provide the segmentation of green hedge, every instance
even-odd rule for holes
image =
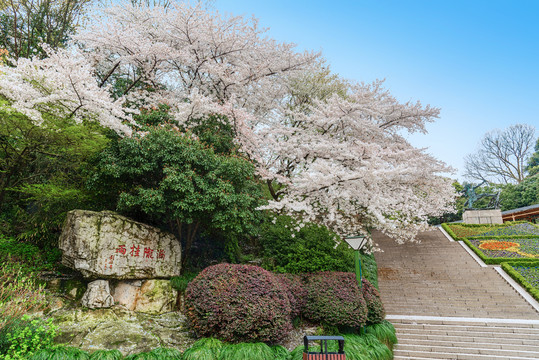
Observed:
[[[513,262],[515,261],[501,263],[502,269],[523,287],[525,288],[528,293],[538,301],[539,301],[539,289],[535,287],[526,280],[518,271],[513,268],[513,266],[534,266],[539,267],[539,260],[527,260],[529,261]]]
[[[455,240],[463,240],[459,238],[454,233],[447,223],[442,223],[441,225],[444,230]]]

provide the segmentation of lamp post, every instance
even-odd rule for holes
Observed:
[[[362,280],[361,265],[360,254],[359,252],[363,246],[367,243],[368,239],[367,235],[360,235],[358,236],[354,236],[345,238],[345,240],[351,248],[355,250],[355,258],[356,278],[359,285],[361,291],[362,289],[362,283],[361,278]]]

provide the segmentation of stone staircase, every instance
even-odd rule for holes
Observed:
[[[539,312],[526,301],[491,267],[481,267],[463,248],[459,243],[449,241],[438,229],[418,235],[419,243],[399,245],[381,233],[373,233],[374,240],[383,251],[375,254],[379,269],[379,287],[389,320],[395,325],[399,342],[394,351],[395,359],[539,359]]]
[[[390,319],[396,328],[399,342],[394,351],[394,360],[416,359],[539,359],[539,321],[534,323],[523,321],[518,322],[501,319],[473,319],[450,320],[432,319],[419,319],[415,320],[394,318]]]

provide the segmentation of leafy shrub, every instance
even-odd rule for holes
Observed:
[[[308,300],[305,307],[304,316],[311,320],[325,324],[342,327],[348,327],[358,329],[366,324],[367,318],[367,307],[359,288],[355,275],[353,273],[333,272],[322,272],[308,276],[306,286],[308,294]]]
[[[186,302],[187,314],[193,329],[199,336],[212,336],[231,342],[262,342],[275,343],[285,338],[291,329],[290,315],[291,311],[287,293],[281,284],[273,274],[259,267],[247,265],[218,264],[207,268],[189,283],[186,292]]]
[[[274,222],[268,220],[262,225],[260,241],[264,257],[262,266],[267,269],[279,273],[312,273],[324,271],[332,271],[351,272],[355,271],[354,253],[344,241],[340,241],[339,237],[324,226],[309,224],[301,228],[288,216],[278,216]],[[377,287],[377,266],[373,255],[361,254],[362,270],[365,277]]]
[[[0,261],[14,261],[18,263],[23,264],[30,269],[37,271],[47,269],[51,269],[61,256],[60,250],[56,248],[46,248],[42,249],[35,245],[29,243],[21,242],[11,238],[0,235]]]
[[[376,324],[380,323],[384,320],[385,316],[385,310],[378,291],[368,280],[362,278],[362,295],[366,302],[368,312],[367,317],[367,324]]]
[[[194,279],[197,275],[199,273],[188,272],[184,273],[180,276],[175,276],[170,279],[171,285],[174,289],[181,293],[184,293],[187,287],[188,283]]]
[[[354,271],[354,259],[353,252],[344,242],[335,248],[337,235],[325,227],[313,224],[309,224],[300,229],[298,225],[289,217],[281,216],[276,219],[275,224],[269,221],[262,226],[261,237],[261,243],[265,257],[263,266],[269,270],[282,273],[310,273],[322,271]]]
[[[31,310],[40,310],[45,308],[46,304],[46,298],[43,290],[43,286],[38,286],[36,278],[28,269],[21,265],[7,260],[0,269],[0,330],[15,320]]]
[[[281,283],[287,292],[288,297],[290,304],[291,310],[290,314],[291,318],[295,318],[301,314],[304,308],[307,301],[307,292],[304,286],[302,279],[300,275],[292,274],[276,274],[277,278]]]
[[[22,323],[18,326],[11,329],[12,331],[5,334],[6,341],[9,345],[9,347],[5,353],[0,355],[0,359],[5,360],[10,360],[27,359],[32,356],[35,352],[43,349],[46,350],[53,346],[53,340],[57,333],[58,327],[52,324],[52,318],[45,322],[41,319],[35,319],[31,320],[26,314],[22,319]]]

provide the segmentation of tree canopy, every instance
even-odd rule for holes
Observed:
[[[403,133],[426,132],[425,125],[438,117],[439,109],[413,102],[401,103],[388,92],[380,80],[369,84],[345,81],[332,74],[318,52],[297,52],[293,44],[276,42],[258,27],[257,20],[219,14],[200,3],[193,5],[182,2],[151,6],[145,0],[104,9],[99,17],[73,37],[74,41],[68,49],[48,50],[46,59],[18,59],[14,68],[0,67],[0,93],[8,99],[13,107],[39,124],[44,112],[81,121],[92,120],[112,129],[122,136],[131,136],[132,115],[146,109],[166,105],[172,120],[179,128],[187,130],[202,125],[194,121],[218,114],[229,121],[236,147],[255,164],[257,176],[268,184],[272,199],[264,208],[324,224],[343,236],[376,227],[401,240],[409,239],[426,226],[427,218],[449,212],[455,199],[451,180],[441,176],[452,170],[422,150],[414,148],[403,137]],[[139,134],[132,137],[143,141]]]
[[[465,176],[471,179],[482,181],[487,181],[506,184],[513,183],[519,183],[524,180],[527,174],[527,169],[526,165],[531,153],[535,139],[535,127],[525,124],[517,124],[511,126],[503,131],[497,130],[487,133],[481,141],[480,147],[476,153],[468,155],[465,159]]]

